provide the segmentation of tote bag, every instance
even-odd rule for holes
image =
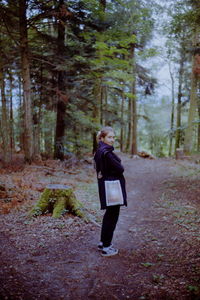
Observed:
[[[122,192],[121,185],[119,180],[114,180],[112,181],[105,181],[105,188],[106,200],[106,204],[107,206],[118,205],[123,205],[124,203],[124,201]]]

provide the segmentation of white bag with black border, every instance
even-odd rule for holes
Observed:
[[[124,203],[124,201],[121,187],[120,180],[114,180],[110,181],[105,181],[105,187],[106,201],[106,205],[108,206],[119,205],[123,205]]]

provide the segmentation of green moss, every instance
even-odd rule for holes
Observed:
[[[55,203],[53,211],[53,217],[55,218],[59,218],[66,210],[66,198],[64,197],[59,197],[57,201]]]
[[[52,202],[51,199],[51,190],[47,189],[45,189],[41,196],[39,201],[36,206],[37,207],[41,209],[42,213],[44,213],[50,209],[51,203]]]
[[[47,212],[52,213],[54,218],[59,218],[64,212],[69,211],[75,215],[85,219],[85,215],[83,211],[83,207],[82,203],[78,200],[76,198],[71,188],[65,189],[52,189],[46,188],[42,194],[39,201],[33,209],[31,213],[32,216],[36,216],[47,213]]]

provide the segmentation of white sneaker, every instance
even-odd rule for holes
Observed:
[[[97,247],[98,250],[101,251],[103,250],[103,243],[101,242],[100,241]],[[109,247],[113,247],[112,243]]]
[[[117,254],[118,254],[118,249],[113,248],[112,245],[108,247],[103,247],[103,249],[101,255],[104,256],[108,256],[106,257],[110,256],[113,256]]]

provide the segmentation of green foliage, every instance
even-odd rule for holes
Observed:
[[[146,49],[140,52],[139,53],[140,58],[145,59],[143,60],[148,59],[151,57],[154,57],[160,54],[160,51],[156,48],[150,48]]]
[[[153,266],[154,266],[154,264],[149,262],[145,262],[147,263],[142,263],[140,264],[146,268],[149,268]]]
[[[80,156],[87,152],[91,151],[92,144],[91,133],[99,128],[101,122],[118,127],[125,125],[126,131],[128,127],[129,113],[128,104],[130,99],[136,98],[131,89],[132,84],[137,78],[143,76],[142,85],[152,80],[144,69],[136,68],[133,72],[133,64],[139,64],[158,53],[152,48],[144,49],[150,39],[154,21],[152,17],[152,8],[147,0],[141,1],[137,0],[115,1],[107,2],[105,9],[94,0],[72,1],[65,2],[61,16],[59,5],[51,1],[43,2],[32,0],[27,2],[28,40],[29,49],[31,60],[32,100],[34,116],[34,129],[39,128],[40,151],[48,154],[52,157],[55,142],[56,114],[56,108],[58,100],[64,101],[66,105],[66,114],[65,118],[66,134],[64,138],[64,147],[66,152],[73,152]],[[16,10],[15,0],[1,2],[1,8],[4,13],[4,23],[0,29],[1,33],[1,42],[0,46],[3,51],[4,64],[13,70],[13,75],[16,87],[20,84],[16,78],[20,76],[21,70],[19,63],[20,54],[17,47],[19,40],[19,20]],[[58,44],[58,27],[61,21],[65,32],[64,42],[61,48]],[[15,136],[18,144],[23,132],[22,121],[15,128]],[[137,48],[135,62],[131,56],[131,50],[133,46]],[[59,91],[60,81],[59,74],[62,74],[64,89]],[[121,116],[122,98],[124,102],[124,117]],[[17,97],[22,103],[21,90]],[[19,115],[20,122],[24,112]]]
[[[188,291],[189,291],[195,294],[199,293],[199,289],[200,290],[198,286],[188,285],[190,286],[187,286]]]

